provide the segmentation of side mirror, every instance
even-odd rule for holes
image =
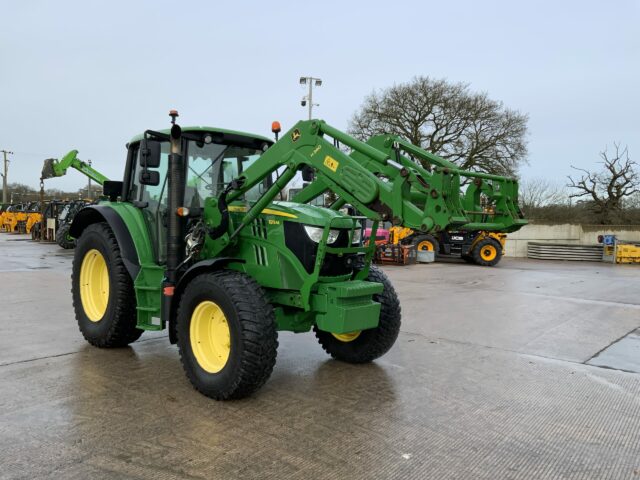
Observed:
[[[315,173],[313,167],[306,165],[301,169],[303,181],[308,182],[312,182],[314,179]]]
[[[157,168],[160,166],[161,144],[159,141],[152,140],[146,139],[142,139],[140,146],[140,157],[139,163],[141,167],[146,168]]]
[[[158,171],[152,171],[147,169],[140,171],[139,180],[140,184],[145,185],[155,186],[159,185],[160,181],[160,175]]]

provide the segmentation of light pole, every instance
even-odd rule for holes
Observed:
[[[308,105],[309,120],[313,119],[312,118],[312,114],[313,106],[319,106],[319,104],[313,104],[313,85],[318,86],[318,87],[322,85],[322,80],[314,77],[309,76],[307,77],[300,77],[300,84],[304,85],[308,84],[308,95],[302,98],[301,103],[302,107]]]
[[[2,203],[5,204],[7,203],[7,194],[8,194],[7,190],[8,180],[7,182],[8,165],[9,161],[7,157],[9,154],[13,155],[13,152],[5,150],[1,150],[4,156],[3,169],[3,188]]]

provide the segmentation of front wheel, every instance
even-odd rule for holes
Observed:
[[[399,299],[390,281],[383,271],[372,265],[367,278],[368,281],[382,283],[384,287],[382,293],[373,296],[373,300],[382,304],[378,326],[374,328],[341,334],[335,334],[314,328],[316,336],[323,349],[335,359],[350,363],[368,363],[385,354],[393,346],[399,334],[401,322],[401,311]]]
[[[267,381],[275,365],[278,343],[274,311],[261,287],[247,275],[236,271],[223,270],[216,272],[203,274],[190,281],[180,298],[177,319],[178,345],[182,364],[186,374],[194,387],[206,396],[219,400],[243,398],[256,391]]]

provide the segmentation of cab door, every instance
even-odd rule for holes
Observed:
[[[168,206],[168,187],[167,183],[168,161],[170,150],[170,142],[161,142],[160,166],[156,169],[160,179],[158,185],[144,185],[140,183],[140,142],[130,147],[130,155],[131,161],[128,200],[141,210],[153,246],[156,262],[161,265],[166,263],[167,214]]]

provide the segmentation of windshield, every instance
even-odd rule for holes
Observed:
[[[188,155],[187,178],[185,193],[185,204],[191,208],[203,208],[205,198],[219,194],[229,182],[240,174],[259,158],[262,152],[253,148],[213,143],[207,144],[190,140],[188,148]],[[245,201],[255,201],[263,194],[266,183],[263,182],[255,186],[245,194]]]

